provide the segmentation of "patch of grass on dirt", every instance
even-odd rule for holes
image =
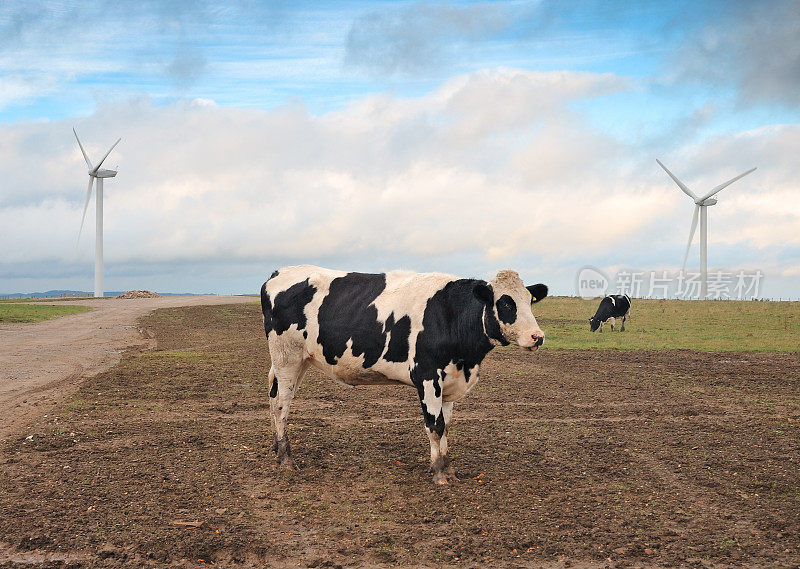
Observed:
[[[694,301],[633,299],[625,333],[618,333],[620,320],[614,333],[608,323],[602,332],[590,333],[588,320],[596,311],[600,299],[588,300],[571,297],[549,297],[533,306],[533,312],[546,335],[545,348],[566,349],[645,349],[656,350],[685,349],[706,351],[800,352],[800,302],[720,301]]]
[[[427,472],[429,448],[415,389],[399,386],[347,388],[310,369],[292,406],[288,432],[299,471],[278,470],[271,447],[266,344],[257,305],[160,310],[141,322],[159,341],[153,352],[127,352],[116,367],[87,380],[73,398],[0,449],[0,550],[41,556],[53,551],[70,557],[70,567],[153,567],[213,564],[228,567],[432,566],[507,567],[564,565],[583,566],[694,566],[699,558],[716,567],[736,566],[789,567],[800,563],[800,518],[796,515],[800,493],[800,355],[792,354],[725,354],[678,351],[494,350],[483,364],[481,384],[455,407],[449,443],[460,482],[444,489],[433,485]]]
[[[68,306],[32,305],[12,303],[0,303],[0,323],[28,323],[44,321],[58,317],[86,312],[91,308],[84,306]]]
[[[27,303],[41,303],[62,302],[66,302],[86,300],[92,300],[95,298],[90,296],[86,297],[79,297],[42,297],[30,298],[32,297],[24,298],[8,298],[0,299],[0,304]]]
[[[217,357],[215,354],[198,351],[165,351],[161,352],[149,353],[143,357],[152,357],[169,358],[177,360],[192,361],[199,361],[213,359]]]

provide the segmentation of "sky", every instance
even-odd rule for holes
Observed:
[[[549,283],[552,294],[576,294],[577,274],[586,266],[612,277],[622,270],[676,272],[681,268],[694,206],[655,162],[659,159],[698,194],[755,166],[759,169],[721,192],[709,213],[709,268],[720,272],[762,271],[760,297],[800,298],[800,0],[760,2],[512,1],[488,2],[116,1],[6,0],[0,10],[0,293],[93,288],[94,201],[77,241],[89,175],[71,129],[76,128],[92,161],[100,158],[119,136],[122,140],[103,165],[120,173],[106,182],[104,194],[105,289],[146,289],[164,292],[254,293],[277,266],[308,263],[339,269],[376,272],[399,268],[489,279],[504,267],[518,270],[525,281]],[[686,268],[699,267],[697,236]]]

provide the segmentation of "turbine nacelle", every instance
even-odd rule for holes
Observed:
[[[718,200],[715,198],[709,198],[705,200],[697,200],[695,201],[696,205],[701,206],[712,206],[718,203]]]
[[[92,174],[90,170],[90,176],[98,178],[109,178],[117,176],[117,171],[104,169],[99,169],[96,173]]]

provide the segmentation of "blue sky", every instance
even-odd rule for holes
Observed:
[[[251,293],[277,264],[306,262],[362,270],[405,268],[487,277],[500,268],[517,268],[526,278],[551,282],[556,293],[574,294],[574,278],[581,266],[677,270],[682,259],[693,206],[654,163],[658,157],[699,192],[756,165],[760,170],[724,191],[710,214],[710,266],[732,270],[764,270],[765,295],[800,297],[800,198],[796,152],[800,136],[800,2],[235,2],[6,2],[0,5],[0,215],[6,252],[0,258],[0,292],[91,287],[93,221],[76,249],[75,244],[85,192],[85,167],[70,130],[76,125],[92,157],[102,153],[120,135],[124,139],[106,163],[121,173],[106,185],[106,288]]]

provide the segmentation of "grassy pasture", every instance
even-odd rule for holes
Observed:
[[[90,310],[90,307],[76,305],[68,306],[32,305],[17,303],[0,303],[0,323],[28,323],[44,321],[58,317],[86,312]]]
[[[0,299],[0,304],[35,303],[67,302],[92,299],[95,297],[43,297],[39,298],[8,298]]]
[[[551,297],[533,306],[534,313],[547,338],[545,347],[552,349],[617,349],[621,350],[642,349],[654,350],[685,349],[710,352],[719,351],[800,352],[800,302],[713,301],[652,300],[634,299],[625,333],[613,332],[607,324],[603,332],[590,333],[588,320],[596,311],[600,299],[591,300],[569,297]]]

